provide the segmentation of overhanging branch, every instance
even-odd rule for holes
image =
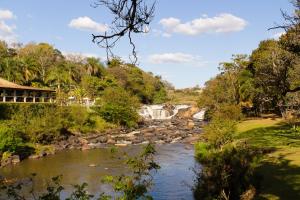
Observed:
[[[102,48],[106,48],[108,62],[110,56],[113,57],[112,49],[119,40],[126,35],[128,36],[129,42],[132,47],[133,62],[136,63],[137,61],[137,54],[135,45],[132,38],[133,33],[144,33],[148,32],[148,27],[153,18],[154,14],[155,6],[155,2],[151,2],[150,0],[96,0],[92,6],[94,7],[103,6],[107,7],[114,16],[114,20],[113,20],[109,30],[103,34],[98,35],[92,34],[92,41]]]

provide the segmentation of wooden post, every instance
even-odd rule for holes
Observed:
[[[26,90],[25,89],[23,95],[24,99],[23,97],[23,102],[26,103],[27,102],[27,98],[28,94]]]
[[[18,102],[17,101],[17,94],[16,90],[14,90],[13,95],[14,95],[13,98],[14,103]]]
[[[6,102],[6,91],[7,90],[3,89],[3,102]]]

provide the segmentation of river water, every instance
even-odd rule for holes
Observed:
[[[26,160],[15,166],[0,169],[0,175],[12,179],[24,179],[32,173],[36,173],[37,177],[35,181],[35,189],[39,192],[47,186],[47,181],[52,177],[59,175],[63,175],[62,185],[67,189],[62,195],[63,197],[67,196],[71,189],[71,184],[88,183],[88,191],[92,194],[97,194],[110,191],[110,187],[101,183],[101,179],[106,175],[116,175],[125,174],[129,171],[124,164],[124,151],[129,155],[135,155],[141,151],[141,146],[120,147],[117,154],[112,154],[110,148],[97,149],[85,151],[76,150],[72,150],[60,152],[55,155],[36,160]],[[165,144],[156,146],[157,154],[155,158],[161,168],[154,176],[154,185],[150,193],[154,199],[161,200],[170,200],[193,199],[193,194],[191,190],[195,177],[193,169],[198,167],[194,157],[194,151],[193,146],[181,144]],[[95,165],[95,167],[90,167],[90,165]]]

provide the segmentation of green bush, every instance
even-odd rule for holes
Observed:
[[[204,115],[205,120],[210,120],[218,118],[219,119],[226,119],[231,120],[238,121],[242,120],[244,116],[243,115],[242,110],[240,105],[232,104],[219,104],[216,108],[216,106],[213,108],[208,108],[205,113],[205,117]]]
[[[128,127],[133,127],[136,125],[139,118],[137,111],[137,110],[139,106],[138,100],[136,97],[132,96],[122,88],[107,88],[104,92],[102,99],[102,102],[99,109],[95,108],[102,118],[109,122]]]
[[[55,105],[35,104],[26,104],[19,107],[19,110],[15,110],[14,114],[11,117],[10,124],[15,127],[16,131],[23,133],[24,137],[28,140],[32,142],[47,144],[58,138],[63,132],[67,130],[70,125],[66,120],[66,117],[64,116],[66,113],[64,108]]]
[[[237,121],[216,117],[204,128],[204,135],[205,142],[199,142],[195,147],[195,151],[196,157],[202,166],[201,170],[198,174],[197,180],[194,189],[194,193],[195,199],[230,199],[237,200],[247,191],[255,191],[255,189],[258,185],[259,180],[254,171],[261,153],[256,149],[250,148],[247,145],[234,142],[233,137],[236,131],[235,126]]]
[[[216,118],[220,119],[224,119],[238,121],[242,119],[243,117],[242,111],[240,106],[238,105],[230,104],[232,105],[227,104],[223,104],[225,105],[222,105],[217,109],[213,112],[212,117],[212,118],[216,119]]]
[[[23,145],[23,143],[22,138],[21,138],[15,133],[13,129],[6,127],[5,127],[1,125],[0,128],[0,152],[4,152],[8,151],[12,153],[16,152],[18,148],[19,147]]]
[[[81,106],[59,106],[55,104],[0,104],[0,110],[7,112],[1,115],[3,123],[5,121],[4,127],[13,127],[15,133],[21,133],[23,138],[26,141],[37,143],[48,144],[72,132],[88,133],[93,132],[102,131],[113,127],[113,125],[107,122],[94,111]]]
[[[235,129],[236,122],[231,120],[223,119],[213,119],[204,129],[205,138],[207,139],[208,143],[214,147],[215,148],[221,148],[222,146],[232,142],[233,140],[233,136],[235,132],[236,128]]]
[[[211,149],[207,146],[203,146],[201,152],[197,157],[202,165],[201,171],[198,175],[197,179],[197,183],[194,188],[194,193],[195,199],[231,199],[236,200],[240,199],[241,195],[251,188],[259,186],[259,182],[260,178],[255,174],[255,168],[258,162],[260,155],[256,149],[252,149],[247,146],[237,146],[229,144],[220,149]]]
[[[70,117],[71,118],[70,121],[72,125],[70,128],[70,131],[73,132],[87,133],[100,132],[116,127],[114,125],[110,123],[105,121],[101,116],[93,111],[89,111],[85,108],[83,107],[76,108],[82,111],[79,112],[82,112],[82,115],[77,115],[73,112]]]

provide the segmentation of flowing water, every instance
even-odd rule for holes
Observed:
[[[165,105],[145,105],[140,109],[139,114],[146,119],[164,120],[173,118],[175,116],[178,114],[179,110],[191,108],[187,105],[176,105],[171,109],[173,110],[169,110],[165,108]]]
[[[37,160],[26,160],[15,166],[0,169],[0,175],[12,179],[24,179],[32,173],[38,173],[35,183],[35,187],[38,192],[47,186],[47,181],[52,177],[63,174],[63,179],[62,183],[66,190],[63,196],[66,196],[70,192],[71,184],[81,183],[85,182],[89,184],[88,190],[92,194],[97,194],[110,191],[110,187],[106,185],[101,184],[101,179],[106,175],[116,175],[125,174],[129,171],[124,165],[124,154],[120,152],[125,152],[129,155],[135,155],[140,152],[141,146],[122,147],[117,154],[111,154],[109,148],[97,149],[87,151],[71,150],[58,153],[55,155]],[[194,152],[193,147],[182,144],[165,144],[156,146],[157,151],[156,160],[162,167],[154,177],[155,184],[150,193],[155,199],[162,200],[193,199],[193,195],[190,187],[193,185],[195,176],[192,169],[198,167],[194,158]],[[90,167],[92,165],[96,167]]]

